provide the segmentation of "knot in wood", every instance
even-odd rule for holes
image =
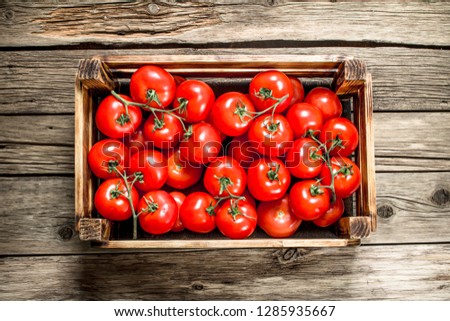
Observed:
[[[154,3],[152,3],[148,5],[148,11],[149,13],[155,15],[153,14],[157,14],[160,10],[159,6],[156,4]]]
[[[6,10],[3,14],[4,19],[7,20],[12,20],[14,18],[14,14],[15,15],[13,10],[7,9],[9,10]]]
[[[395,213],[393,208],[392,207],[392,206],[387,205],[383,205],[377,208],[377,215],[382,218],[388,218],[394,215]]]
[[[203,285],[199,283],[196,283],[192,285],[192,288],[195,290],[199,291],[203,290],[204,286]]]
[[[433,203],[434,203],[441,206],[444,205],[448,204],[450,201],[450,193],[447,189],[443,188],[436,190],[433,194],[431,199]]]
[[[66,241],[70,240],[73,236],[74,232],[73,230],[70,226],[66,225],[61,227],[58,229],[58,235],[60,239]]]
[[[270,6],[276,6],[277,4],[277,0],[267,0],[267,4]]]

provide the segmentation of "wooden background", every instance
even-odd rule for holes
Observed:
[[[356,299],[450,299],[450,4],[443,2],[397,3],[319,3],[252,0],[245,5],[236,5],[236,1],[131,3],[103,1],[96,5],[83,1],[76,5],[56,5],[56,0],[34,5],[7,0],[0,7],[0,299],[64,300],[69,299],[131,299],[135,300],[194,299]],[[324,249],[162,251],[122,253],[92,249],[87,243],[81,243],[74,231],[74,153],[74,77],[79,59],[95,55],[160,54],[216,54],[220,53],[297,54],[327,54],[350,55],[365,60],[373,76],[377,199],[379,231],[358,248]]]

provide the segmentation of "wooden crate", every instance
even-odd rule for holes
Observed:
[[[234,55],[220,56],[176,55],[172,56],[110,56],[81,60],[76,78],[75,91],[75,209],[76,227],[81,240],[93,241],[93,245],[106,248],[252,248],[275,247],[333,247],[359,245],[361,240],[376,230],[376,207],[373,131],[372,120],[372,86],[371,75],[367,73],[364,62],[349,57],[329,56],[306,56],[288,55],[266,56],[259,55],[245,56]],[[174,74],[186,77],[203,78],[208,81],[227,78],[227,87],[234,83],[247,85],[251,77],[261,71],[269,69],[277,69],[289,75],[300,77],[306,87],[327,84],[347,103],[346,117],[352,119],[359,131],[359,145],[355,155],[355,160],[361,171],[362,183],[354,198],[346,201],[346,214],[335,226],[335,230],[314,228],[310,225],[290,238],[282,239],[270,238],[260,231],[248,239],[242,240],[231,240],[221,236],[219,232],[206,235],[197,235],[187,232],[157,237],[145,236],[137,240],[122,239],[118,232],[117,223],[101,218],[96,214],[93,204],[96,182],[88,166],[87,157],[90,148],[98,138],[94,120],[95,111],[100,99],[113,90],[119,91],[127,85],[132,74],[137,68],[147,64],[159,65]]]

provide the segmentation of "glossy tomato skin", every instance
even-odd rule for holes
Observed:
[[[139,126],[142,120],[142,113],[140,107],[128,106],[129,121],[120,122],[120,118],[126,117],[126,110],[124,105],[118,99],[111,95],[105,98],[100,104],[96,112],[95,120],[97,128],[105,135],[111,138],[120,139],[133,133]],[[131,98],[125,95],[119,95],[130,102]]]
[[[292,236],[296,232],[302,221],[302,220],[294,215],[290,207],[289,196],[285,195],[284,197],[278,200],[260,203],[257,209],[258,219],[258,226],[268,235],[275,238],[286,238]]]
[[[211,214],[207,212],[208,208],[215,205],[216,201],[211,195],[203,192],[195,192],[188,195],[184,201],[180,209],[180,218],[184,226],[188,229],[194,232],[201,233],[208,233],[214,230],[216,226],[215,217],[214,213]]]
[[[330,140],[336,139],[337,135],[341,139],[343,144],[344,148],[339,147],[335,147],[330,153],[330,155],[335,156],[348,156],[353,153],[356,149],[358,145],[358,132],[354,124],[349,120],[345,118],[335,118],[326,122],[323,126],[319,139],[323,143],[327,142],[327,148],[331,148],[330,147],[332,143]]]
[[[232,141],[227,145],[227,154],[238,161],[242,168],[248,168],[253,162],[261,157],[257,150],[257,143],[249,140],[246,134],[242,136],[234,137]]]
[[[127,190],[123,180],[119,178],[113,178],[105,181],[99,186],[95,194],[94,203],[96,210],[106,219],[117,221],[121,221],[129,219],[132,215],[132,210],[129,201],[125,196],[127,194]],[[139,195],[136,189],[132,186],[131,191],[131,197],[134,208],[137,207],[139,200]],[[115,194],[111,192],[116,189],[125,194],[125,195]]]
[[[100,141],[93,145],[89,152],[88,157],[88,163],[90,168],[94,174],[96,176],[103,179],[113,178],[117,178],[119,175],[114,171],[109,169],[109,162],[115,162],[117,170],[122,173],[124,172],[124,168],[128,166],[129,156],[129,152],[127,147],[121,142],[117,140],[109,139],[105,139]]]
[[[133,174],[139,172],[143,174],[143,182],[137,181],[134,186],[142,192],[148,192],[154,190],[160,189],[166,181],[168,176],[168,172],[167,161],[165,157],[157,150],[144,150],[133,155],[130,160],[130,173]]]
[[[303,85],[300,80],[296,77],[293,77],[289,76],[293,89],[293,95],[290,104],[291,107],[294,104],[302,102],[304,98],[304,89]]]
[[[181,122],[174,116],[170,114],[166,113],[162,114],[160,113],[156,113],[159,120],[164,122],[163,127],[158,129],[155,122],[155,117],[152,113],[145,123],[143,130],[144,136],[147,141],[151,141],[154,146],[161,149],[167,149],[174,148],[177,146],[183,135],[183,128]]]
[[[321,216],[317,219],[313,221],[314,224],[320,227],[327,227],[337,222],[342,215],[343,215],[345,209],[343,200],[339,198],[337,198],[335,202],[336,203],[331,204],[330,208]]]
[[[241,195],[245,190],[247,182],[247,176],[245,171],[236,160],[228,156],[217,157],[213,162],[211,162],[205,172],[203,182],[206,190],[213,196],[218,196],[223,197],[229,195],[228,191],[233,195]],[[226,184],[226,189],[221,190],[221,185]]]
[[[323,123],[323,116],[321,111],[316,107],[308,103],[297,103],[290,107],[287,113],[286,117],[294,134],[294,138],[297,139],[305,136],[308,130],[319,131],[322,129]]]
[[[262,111],[267,109],[277,103],[277,99],[280,99],[286,96],[286,97],[276,108],[276,113],[282,113],[289,105],[293,96],[293,89],[291,81],[284,73],[276,70],[268,70],[270,71],[265,71],[258,74],[251,80],[249,87],[249,92],[250,98],[254,105],[257,111]],[[272,91],[272,95],[275,99],[261,96],[261,89],[264,91]]]
[[[148,105],[155,108],[165,108],[173,101],[176,88],[176,84],[172,75],[162,68],[154,65],[148,65],[140,68],[132,75],[130,82],[130,93],[134,101],[143,104],[147,103],[149,99],[148,94],[148,90],[154,90],[161,104],[160,106],[157,101],[153,100]]]
[[[175,113],[190,123],[196,123],[207,119],[213,107],[215,99],[215,95],[211,87],[203,81],[195,80],[186,80],[179,85],[176,92],[173,104],[173,108],[178,108],[183,100],[187,100],[187,104],[185,109],[175,111]]]
[[[169,153],[168,160],[168,177],[166,183],[167,185],[177,189],[185,189],[197,183],[201,179],[202,171],[202,166],[197,164],[192,164],[187,161],[181,159],[179,149]]]
[[[317,156],[314,158],[314,154],[322,156],[322,151],[317,143],[310,138],[301,138],[293,142],[293,147],[287,152],[285,159],[285,163],[291,174],[296,177],[304,179],[310,179],[318,176],[321,171],[323,164],[323,160]]]
[[[261,201],[270,201],[282,198],[286,193],[289,187],[291,179],[290,173],[283,163],[283,162],[276,158],[270,159],[266,158],[262,158],[253,162],[248,170],[247,175],[248,189],[252,196]]]
[[[182,222],[181,221],[179,213],[181,206],[183,203],[186,197],[184,194],[178,191],[174,191],[169,194],[173,197],[173,198],[177,204],[178,209],[177,212],[177,219],[174,225],[171,230],[173,232],[179,232],[184,230],[185,228]]]
[[[175,81],[176,85],[176,87],[177,87],[183,82],[187,80],[183,77],[176,75],[172,75]]]
[[[188,139],[181,142],[179,147],[181,159],[186,160],[194,164],[207,164],[215,159],[221,150],[221,138],[219,132],[210,124],[205,122],[201,122],[193,125],[192,130],[193,134]]]
[[[346,198],[351,196],[359,187],[361,183],[361,173],[358,167],[354,162],[349,159],[345,157],[331,157],[331,166],[334,173],[338,173],[334,179],[334,184],[336,196],[339,198]],[[323,180],[320,182],[324,185],[331,185],[331,174],[327,166],[323,166],[319,176]],[[339,173],[341,168],[347,168],[346,173]]]
[[[218,97],[212,109],[212,118],[214,126],[220,131],[229,136],[239,136],[245,134],[248,130],[252,122],[252,113],[256,111],[252,103],[244,94],[237,92],[228,92]],[[246,110],[248,114],[244,114]]]
[[[161,190],[147,192],[140,200],[138,206],[138,212],[140,212],[139,218],[139,224],[145,232],[156,235],[165,234],[171,230],[176,222],[178,215],[178,205],[170,194]],[[149,207],[148,202],[155,206],[156,208]]]
[[[143,149],[148,149],[153,148],[153,145],[146,140],[144,136],[143,129],[143,125],[141,122],[141,124],[133,133],[128,136],[124,138],[124,143],[125,145],[129,150],[130,155],[134,155],[137,152],[145,150]]]
[[[226,237],[233,239],[243,239],[249,237],[255,231],[257,224],[257,214],[255,208],[251,204],[246,201],[242,200],[237,201],[227,200],[220,208],[217,212],[216,219],[216,223],[219,230]],[[232,210],[235,206],[236,203],[237,209],[237,213],[234,215],[231,214]]]
[[[271,115],[265,114],[255,119],[249,130],[248,134],[249,140],[255,142],[257,147],[258,152],[268,157],[278,157],[283,156],[292,145],[293,139],[293,133],[289,124],[286,118],[280,114],[275,114],[272,121]],[[272,132],[269,128],[273,124],[277,124],[277,128]]]
[[[319,108],[323,115],[323,121],[325,122],[330,119],[340,117],[342,113],[342,105],[337,95],[331,90],[327,88],[321,87],[316,87],[309,92],[305,97],[304,102],[311,104]]]
[[[314,220],[318,218],[324,214],[330,207],[330,193],[328,189],[324,188],[318,188],[321,194],[313,196],[311,192],[311,186],[317,185],[316,181],[312,180],[305,180],[296,183],[292,187],[289,195],[289,199],[292,211],[294,215],[303,220],[308,221]]]
[[[241,196],[245,197],[245,201],[246,201],[255,208],[256,208],[256,203],[255,199],[250,193],[247,188],[246,190],[245,188],[245,191],[243,192]]]

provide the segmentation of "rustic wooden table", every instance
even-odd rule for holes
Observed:
[[[106,300],[115,299],[297,299],[450,299],[450,3],[426,3],[376,4],[261,1],[253,0],[247,5],[205,3],[129,3],[117,1],[113,3],[68,5],[12,3],[8,0],[0,4],[0,201],[0,299],[36,299],[41,300],[92,299]],[[373,76],[377,199],[379,222],[378,231],[360,247],[321,249],[162,251],[121,253],[90,248],[89,244],[80,242],[74,231],[74,77],[79,59],[95,55],[158,54],[220,54],[325,54],[350,55],[365,60]]]

